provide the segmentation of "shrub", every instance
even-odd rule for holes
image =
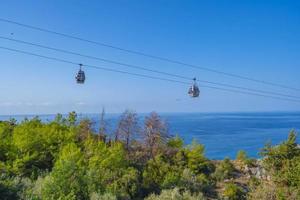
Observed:
[[[226,198],[224,199],[233,200],[241,200],[245,199],[245,194],[242,188],[233,183],[229,183],[225,185],[225,189],[223,193],[223,196]]]
[[[3,173],[3,174],[0,175],[0,199],[2,200],[6,200],[25,199],[32,199],[33,195],[31,195],[31,187],[32,189],[34,183],[29,179],[28,178],[16,177],[12,177],[7,175]]]
[[[273,147],[269,144],[268,144],[262,149],[261,154],[264,158],[264,162],[263,163],[265,168],[275,175],[281,175],[280,173],[278,174],[277,172],[280,172],[285,166],[287,160],[291,160],[295,157],[296,157],[300,156],[300,149],[297,145],[296,140],[296,135],[295,131],[291,131],[288,137],[288,139],[279,145]]]
[[[269,143],[265,146],[261,153],[262,156],[264,156],[263,161],[263,165],[266,170],[271,177],[271,181],[267,182],[263,182],[253,189],[251,191],[249,195],[249,199],[299,199],[300,193],[300,149],[297,145],[296,140],[296,133],[292,130],[289,135],[287,140],[276,146],[271,146]]]
[[[201,174],[197,175],[193,174],[190,169],[184,169],[183,172],[180,177],[180,181],[178,185],[178,187],[182,188],[185,190],[191,191],[193,193],[198,193],[200,192],[205,193],[209,193],[213,187],[214,186],[214,182],[210,179],[205,174]]]
[[[175,179],[176,175],[174,169],[175,168],[172,168],[168,162],[166,162],[162,155],[157,155],[154,159],[150,159],[147,163],[143,171],[143,183],[144,187],[153,192],[153,191],[158,192],[160,191],[160,188],[173,186],[174,181],[176,181]]]
[[[263,164],[266,169],[272,176],[273,180],[280,185],[291,187],[300,187],[300,163],[299,165],[300,157],[300,149],[297,145],[296,140],[296,133],[292,130],[288,137],[288,139],[279,145],[273,147],[269,144],[265,146],[265,147],[261,153],[264,157]]]
[[[276,193],[276,186],[271,183],[272,184],[267,184],[263,182],[258,185],[254,185],[251,187],[249,188],[251,189],[249,193],[247,195],[247,199],[252,200],[277,200]]]
[[[117,200],[117,197],[109,193],[101,194],[95,193],[95,192],[90,195],[90,200]]]
[[[255,160],[248,157],[245,151],[241,150],[237,153],[236,160],[241,168],[245,167],[246,166],[254,166],[255,164]]]
[[[213,176],[219,181],[221,181],[225,179],[228,179],[233,177],[233,173],[235,170],[235,169],[229,158],[225,158],[222,162],[218,164],[215,172]]]
[[[174,188],[176,189],[168,190],[163,190],[160,195],[157,195],[153,194],[149,196],[146,200],[203,200],[205,199],[201,193],[197,194],[194,194],[194,195],[187,191],[185,191],[181,193],[178,188]]]

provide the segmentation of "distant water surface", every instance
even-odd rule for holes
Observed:
[[[177,134],[183,138],[186,144],[189,144],[194,139],[205,145],[206,149],[206,155],[212,159],[222,159],[227,156],[234,159],[238,150],[244,149],[250,157],[259,157],[258,153],[266,142],[272,142],[272,144],[277,144],[286,139],[290,130],[300,130],[300,112],[279,112],[277,113],[195,113],[191,114],[175,113],[161,114],[162,118],[167,122],[170,132],[173,136]],[[110,132],[113,132],[120,115],[118,114],[107,114],[106,118]],[[98,128],[100,115],[92,114],[81,114],[79,118],[89,118],[95,122],[95,128]],[[0,116],[0,120],[6,120],[10,118],[14,118],[19,121],[22,121],[25,117],[30,118],[35,117],[31,115],[19,115],[15,116]],[[50,121],[54,119],[55,115],[41,115],[40,118],[44,121]],[[140,114],[141,120],[141,124],[146,114]],[[298,137],[298,143],[300,140]]]

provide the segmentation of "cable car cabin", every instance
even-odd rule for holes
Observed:
[[[200,92],[199,87],[198,87],[196,82],[196,78],[193,79],[194,81],[193,85],[189,88],[188,94],[192,97],[195,98],[195,97],[199,97]]]
[[[195,85],[192,85],[189,89],[188,93],[191,97],[196,98],[194,97],[199,97],[200,93],[200,91],[197,85],[193,84]]]
[[[84,84],[85,80],[85,75],[84,71],[80,69],[77,74],[76,76],[76,80],[78,84]]]

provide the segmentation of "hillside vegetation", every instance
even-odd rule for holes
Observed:
[[[0,199],[53,200],[78,200],[119,200],[136,199],[159,200],[191,200],[218,199],[241,200],[245,199],[278,200],[300,200],[300,150],[296,142],[296,133],[292,130],[286,141],[276,146],[267,145],[261,149],[262,160],[249,159],[244,151],[238,152],[236,160],[225,159],[220,161],[210,160],[205,157],[203,145],[194,141],[189,145],[185,146],[183,140],[177,136],[171,137],[164,122],[155,112],[146,117],[143,126],[139,125],[137,113],[125,111],[121,117],[114,133],[107,133],[106,124],[103,113],[99,130],[93,130],[93,123],[87,119],[78,121],[76,113],[72,112],[67,118],[57,115],[55,120],[48,122],[42,122],[39,118],[27,119],[19,123],[14,120],[0,122]]]

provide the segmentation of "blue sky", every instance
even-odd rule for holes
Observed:
[[[300,88],[300,1],[236,1],[218,0],[200,1],[158,0],[154,1],[138,0],[101,1],[57,0],[46,1],[32,0],[23,1],[15,0],[3,0],[0,7],[0,17],[73,35],[130,49],[232,73]],[[187,86],[179,84],[135,77],[92,69],[86,69],[87,80],[85,85],[76,85],[74,77],[78,67],[60,63],[0,50],[1,89],[0,102],[0,114],[25,114],[66,113],[72,110],[79,112],[98,113],[104,106],[107,112],[120,112],[127,108],[142,112],[156,111],[161,112],[223,112],[246,111],[300,111],[300,103],[295,103],[260,97],[225,92],[201,87],[201,98],[193,99],[187,96]],[[154,69],[210,81],[226,83],[246,87],[283,93],[300,96],[299,92],[292,91],[227,77],[134,55],[110,49],[23,28],[0,22],[0,36],[8,37],[65,49],[127,63],[145,66]],[[81,63],[103,66],[144,74],[150,73],[79,57],[0,40],[0,46],[14,48],[66,59]]]

